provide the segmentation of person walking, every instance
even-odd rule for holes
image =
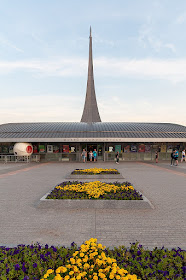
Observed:
[[[93,152],[94,162],[97,161],[97,152],[95,148]]]
[[[171,158],[171,166],[174,165],[174,159],[175,161],[174,155],[175,151],[173,150],[172,149]]]
[[[119,152],[117,152],[116,155],[116,163],[119,164]]]
[[[178,166],[178,158],[179,154],[177,150],[175,150],[174,157],[175,161],[175,165]]]
[[[81,155],[84,163],[86,162],[87,153],[85,149],[84,148]]]
[[[93,153],[91,149],[89,153],[89,159],[91,163],[92,161]]]
[[[185,154],[185,148],[182,152],[181,162],[186,161]]]
[[[156,163],[158,163],[159,153],[160,152],[156,151],[155,156]]]

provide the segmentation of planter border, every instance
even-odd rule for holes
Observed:
[[[49,209],[56,209],[54,210],[61,209],[129,209],[133,210],[138,209],[154,209],[154,207],[150,201],[139,191],[138,192],[143,195],[142,196],[143,200],[103,200],[99,199],[95,200],[83,199],[46,199],[46,198],[50,192],[46,193],[40,200],[38,206],[38,208]]]
[[[79,179],[99,179],[97,180],[102,179],[124,179],[124,177],[120,174],[104,174],[90,175],[76,174],[72,175],[74,174],[68,174],[66,177],[66,179],[76,179],[74,180]]]

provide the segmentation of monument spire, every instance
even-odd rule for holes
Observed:
[[[101,121],[98,109],[96,98],[94,83],[93,67],[92,48],[92,44],[91,25],[90,27],[89,46],[89,55],[88,74],[87,85],[85,102],[84,107],[83,113],[82,115],[81,122],[91,123],[94,122],[101,122]]]

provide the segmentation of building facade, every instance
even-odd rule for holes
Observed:
[[[146,123],[112,122],[101,122],[100,116],[96,99],[93,70],[92,43],[91,29],[90,28],[89,47],[89,55],[88,72],[86,96],[81,122],[36,123],[12,123],[0,125],[0,160],[5,161],[16,160],[13,156],[13,148],[16,143],[22,143],[24,142],[33,144],[33,151],[32,160],[47,161],[81,161],[81,153],[84,148],[88,153],[96,149],[98,156],[98,161],[110,161],[115,160],[115,155],[118,151],[120,155],[120,160],[126,161],[133,160],[147,160],[151,161],[155,159],[155,152],[158,151],[160,159],[165,160],[170,159],[171,151],[175,148],[179,151],[183,150],[186,146],[186,127],[181,125],[166,123]]]

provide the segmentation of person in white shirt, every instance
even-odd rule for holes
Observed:
[[[183,150],[182,153],[181,162],[183,162],[183,160],[186,161],[185,156],[185,150]]]

